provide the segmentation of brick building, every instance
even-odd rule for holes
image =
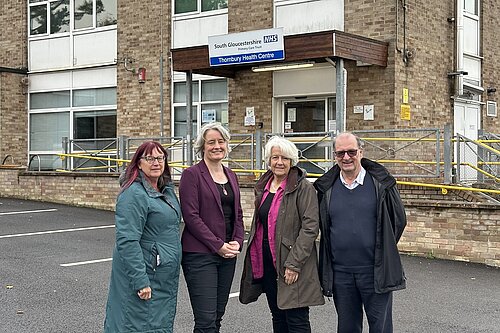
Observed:
[[[40,155],[42,169],[49,170],[60,167],[61,161],[55,154],[61,151],[61,138],[88,139],[120,136],[185,136],[187,132],[186,73],[192,81],[193,133],[205,121],[213,119],[226,123],[233,133],[249,133],[255,129],[244,124],[247,111],[253,110],[256,123],[262,123],[265,132],[312,131],[442,127],[449,122],[454,131],[474,140],[479,129],[498,134],[500,126],[495,106],[500,92],[500,57],[500,42],[496,36],[500,14],[500,4],[493,0],[445,0],[436,5],[428,1],[386,0],[174,0],[170,1],[64,0],[2,1],[0,64],[0,158],[11,155],[18,164],[26,164],[31,155]],[[284,60],[209,66],[209,36],[220,36],[224,39],[240,38],[245,31],[254,34],[270,32],[282,30]],[[256,72],[252,69],[278,63],[311,66],[307,68]],[[138,80],[139,67],[145,69],[145,80]]]

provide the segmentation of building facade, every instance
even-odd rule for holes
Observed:
[[[453,131],[472,139],[478,138],[478,130],[499,134],[500,126],[496,105],[500,90],[500,41],[496,37],[500,14],[500,4],[494,0],[445,0],[437,4],[422,0],[257,0],[253,1],[227,0],[118,1],[114,0],[8,0],[2,2],[0,65],[0,159],[10,155],[18,164],[25,164],[36,154],[44,171],[61,167],[61,160],[55,155],[62,150],[62,138],[77,139],[112,138],[123,135],[133,137],[186,136],[191,127],[193,137],[203,122],[215,120],[226,124],[233,133],[253,133],[260,123],[264,132],[320,132],[340,130],[436,128],[451,124]],[[282,29],[285,57],[281,61],[242,63],[214,67],[209,64],[209,36],[224,36],[229,39],[243,32],[267,31]],[[308,68],[254,72],[255,68],[271,64],[299,64],[308,64]],[[187,81],[192,83],[192,114],[188,116]],[[256,126],[244,120],[251,114]]]

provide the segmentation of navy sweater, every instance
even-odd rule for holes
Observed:
[[[331,202],[329,207],[331,220],[330,236],[333,265],[334,270],[357,273],[373,271],[376,228],[377,202],[375,186],[371,177],[368,173],[365,177],[363,185],[359,185],[354,189],[350,190],[344,186],[338,177],[332,188]]]

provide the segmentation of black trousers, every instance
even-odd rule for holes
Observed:
[[[183,271],[187,285],[195,323],[193,333],[216,333],[220,332],[221,323],[225,310],[227,304],[235,270],[236,258],[227,259],[223,258],[216,254],[192,253],[183,252],[182,265]]]
[[[375,293],[374,286],[374,276],[373,272],[367,273],[350,273],[339,271],[335,271],[334,278],[334,292],[333,297],[338,317],[337,333],[361,333],[363,324],[363,306],[366,314],[370,333],[393,333],[392,312],[392,292],[381,294]]]
[[[304,307],[282,310],[278,308],[277,301],[277,273],[274,267],[273,261],[268,242],[264,241],[263,244],[264,270],[264,276],[262,280],[263,287],[272,316],[273,328],[273,333],[310,333],[311,331],[309,316],[309,307]]]

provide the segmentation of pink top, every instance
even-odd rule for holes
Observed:
[[[276,223],[278,218],[280,205],[286,188],[287,178],[286,178],[280,184],[272,201],[268,214],[268,239],[274,265],[276,269],[275,238]],[[257,211],[254,213],[257,214],[255,218],[256,228],[254,239],[250,248],[250,255],[252,266],[253,278],[256,279],[262,278],[264,273],[263,262],[262,244],[263,240],[263,226],[259,221]],[[266,185],[259,207],[263,203],[270,192],[270,188],[273,178],[272,176]]]

